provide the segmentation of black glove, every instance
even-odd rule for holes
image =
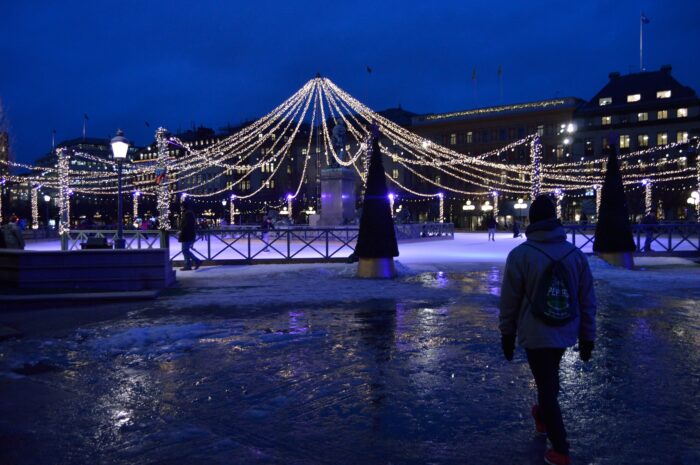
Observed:
[[[594,348],[594,342],[590,341],[580,340],[579,343],[579,347],[580,357],[582,361],[587,362],[589,361],[592,355],[592,352]]]
[[[511,361],[513,358],[515,346],[515,335],[507,335],[503,334],[501,339],[501,343],[504,356],[505,356],[506,360]]]

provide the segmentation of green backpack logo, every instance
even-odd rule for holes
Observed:
[[[531,312],[544,323],[551,326],[562,326],[572,321],[577,316],[577,294],[567,269],[563,263],[564,259],[577,249],[574,247],[560,259],[555,259],[541,249],[525,242],[525,244],[546,256],[550,261],[540,280],[533,296],[526,295],[531,304]]]

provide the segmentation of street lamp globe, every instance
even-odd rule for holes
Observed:
[[[117,132],[116,136],[111,139],[111,146],[114,158],[118,160],[122,160],[126,159],[128,151],[129,146],[129,142],[124,136],[123,132],[120,128]]]
[[[52,198],[48,195],[44,195],[43,197],[45,202],[49,202],[51,199]]]

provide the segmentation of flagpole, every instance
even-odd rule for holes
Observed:
[[[643,71],[643,25],[642,14],[640,11],[640,16],[639,20],[640,24],[640,72]]]

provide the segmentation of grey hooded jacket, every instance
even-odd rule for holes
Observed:
[[[578,296],[579,308],[577,317],[566,325],[557,327],[547,325],[538,319],[531,311],[528,296],[534,295],[540,280],[546,268],[551,262],[547,256],[532,247],[537,247],[556,259],[563,257],[576,247],[566,241],[565,231],[557,220],[547,220],[530,225],[526,233],[527,241],[513,249],[508,255],[502,284],[500,304],[500,330],[503,335],[517,335],[519,345],[527,349],[544,348],[565,348],[575,345],[578,338],[588,341],[594,341],[596,328],[595,321],[596,307],[592,276],[587,258],[580,250],[575,250],[566,257],[562,263],[571,274],[572,282],[578,284]]]

